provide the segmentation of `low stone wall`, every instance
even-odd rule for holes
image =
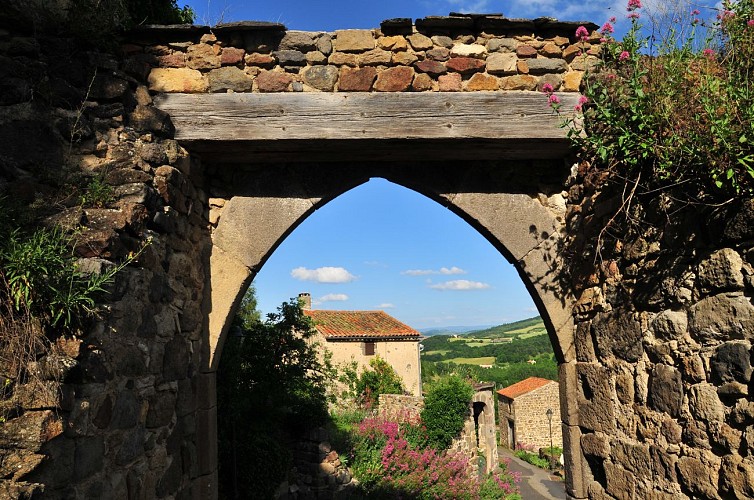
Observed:
[[[600,35],[592,24],[584,23],[592,32],[587,41],[575,39],[576,23],[545,22],[538,24],[528,21],[501,19],[493,16],[484,19],[460,18],[437,18],[434,22],[398,23],[385,22],[379,30],[339,30],[331,33],[321,32],[283,31],[284,27],[267,23],[237,23],[219,26],[211,30],[201,27],[166,28],[147,30],[132,37],[134,43],[127,46],[126,67],[142,78],[148,78],[150,90],[160,92],[360,92],[541,90],[546,83],[558,91],[577,92],[585,71],[596,66],[600,52]],[[161,37],[166,43],[153,43]]]
[[[378,406],[380,415],[384,415],[393,418],[398,418],[419,419],[424,406],[424,398],[415,396],[392,394],[379,394]]]

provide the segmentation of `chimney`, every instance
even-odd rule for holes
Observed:
[[[298,298],[304,310],[311,310],[311,297],[310,293],[306,292],[302,293],[299,293]]]

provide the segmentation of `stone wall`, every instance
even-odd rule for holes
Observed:
[[[141,252],[135,262],[119,273],[108,300],[84,329],[66,337],[51,331],[52,348],[39,353],[28,369],[39,377],[11,382],[17,405],[0,426],[0,497],[13,498],[35,492],[35,498],[163,498],[210,497],[213,490],[213,422],[211,417],[213,381],[200,371],[204,339],[204,259],[208,249],[208,212],[201,168],[171,136],[169,117],[153,107],[149,90],[121,68],[117,58],[72,40],[28,36],[0,29],[0,193],[75,235],[80,269],[99,270],[123,260],[130,253]],[[80,201],[93,178],[108,188],[108,198],[96,207]]]
[[[562,447],[562,435],[559,417],[560,413],[559,386],[555,381],[516,397],[513,401],[503,396],[499,396],[498,408],[501,443],[508,444],[508,421],[512,420],[514,424],[515,446],[537,449],[550,446],[550,422],[547,417],[546,413],[548,409],[552,410],[552,445],[558,447]]]
[[[491,17],[478,19],[464,17],[436,19],[432,23],[418,20],[415,27],[408,23],[386,22],[377,30],[339,30],[332,33],[317,32],[283,31],[284,27],[267,23],[237,23],[208,30],[193,28],[154,29],[143,39],[151,43],[129,45],[127,64],[148,78],[150,90],[160,92],[358,92],[541,90],[547,82],[557,91],[578,91],[584,72],[596,64],[600,50],[600,35],[595,30],[587,41],[575,40],[576,23],[536,23]],[[165,44],[154,44],[158,37],[164,37]]]
[[[595,239],[572,237],[572,251],[584,253],[572,261],[573,277],[580,297],[576,305],[576,363],[561,366],[561,374],[572,370],[579,382],[577,393],[563,393],[564,412],[577,426],[563,426],[565,442],[579,442],[585,461],[573,465],[584,470],[585,483],[571,482],[572,491],[591,498],[749,498],[754,497],[754,464],[751,434],[754,422],[751,385],[754,320],[754,199],[739,199],[721,207],[698,205],[691,209],[663,194],[633,200],[631,219],[615,214],[622,195],[610,189],[594,190],[588,182],[572,187],[568,217],[570,234],[595,235]],[[621,230],[597,243],[596,235],[612,216]],[[595,249],[601,243],[602,259],[594,259]]]

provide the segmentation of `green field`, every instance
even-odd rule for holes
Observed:
[[[430,351],[425,351],[421,353],[424,355],[432,355],[436,354],[440,355],[444,355],[450,352],[450,350],[434,350]]]
[[[487,356],[489,357],[465,358],[453,358],[444,361],[458,364],[481,365],[494,365],[495,361],[495,356]]]

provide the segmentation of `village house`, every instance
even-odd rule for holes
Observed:
[[[332,353],[332,361],[336,364],[346,364],[356,361],[360,370],[367,368],[371,360],[378,356],[391,365],[401,379],[405,390],[412,395],[421,397],[421,374],[419,341],[423,338],[419,332],[382,311],[351,311],[317,310],[311,309],[311,296],[307,293],[300,293],[298,299],[302,302],[304,314],[312,319],[321,344]]]
[[[514,450],[518,446],[540,448],[550,446],[550,430],[552,434],[552,444],[557,447],[562,447],[562,435],[560,421],[559,386],[558,382],[538,377],[530,377],[524,380],[497,391],[498,395],[498,410],[500,433],[500,443]]]

